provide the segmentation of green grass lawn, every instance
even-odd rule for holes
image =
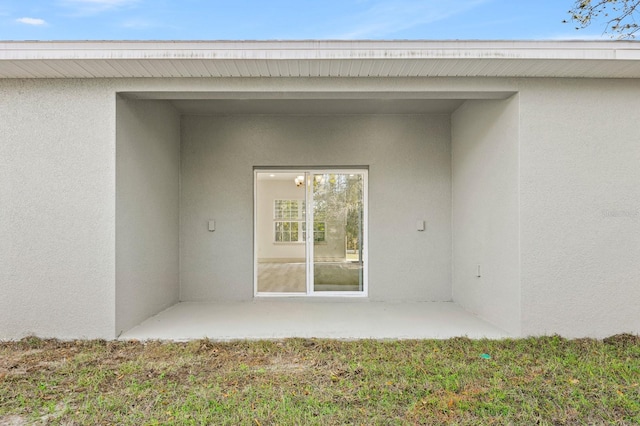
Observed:
[[[66,342],[28,338],[18,342],[0,342],[0,425],[41,424],[225,424],[267,425],[314,424],[322,425],[353,424],[640,424],[640,336],[620,335],[602,341],[587,339],[573,340],[551,337],[496,341],[463,339],[411,341],[344,341],[296,339],[272,341],[218,343],[204,340],[185,343],[80,341]]]

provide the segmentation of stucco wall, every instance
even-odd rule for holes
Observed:
[[[0,80],[0,339],[21,337],[30,334],[47,337],[69,338],[74,337],[113,337],[115,309],[114,285],[115,257],[115,98],[113,90],[99,80]]]
[[[115,337],[116,216],[116,91],[185,91],[285,93],[331,92],[348,97],[349,92],[502,91],[520,92],[520,229],[522,334],[560,333],[567,336],[603,336],[624,331],[640,332],[637,302],[640,298],[640,117],[638,80],[418,78],[191,79],[0,80],[0,338],[15,338],[31,333],[46,337]],[[438,164],[450,165],[448,116],[426,118],[418,116],[258,117],[186,117],[182,137],[183,171],[190,187],[181,201],[181,211],[189,216],[182,224],[182,236],[188,239],[182,250],[183,298],[188,300],[249,299],[252,293],[252,166],[257,165],[370,165],[370,287],[373,300],[397,296],[419,300],[448,300],[451,289],[450,211],[450,177]],[[217,218],[220,232],[206,232],[206,220]],[[427,232],[415,232],[415,220],[427,219]]]
[[[452,114],[452,168],[453,220],[452,224],[453,244],[453,278],[452,282],[453,300],[472,312],[515,335],[520,333],[520,303],[519,178],[519,118],[518,95],[506,100],[484,100],[468,101]]]
[[[450,125],[449,116],[346,115],[342,116],[236,116],[218,117],[186,116],[182,121],[181,266],[181,300],[250,300],[253,294],[253,166],[369,166],[369,292],[371,300],[451,300],[451,266]],[[419,218],[427,220],[427,231],[416,232],[416,222]],[[207,232],[206,223],[209,218],[216,219],[216,232]]]
[[[559,333],[565,336],[605,336],[626,331],[640,333],[640,148],[640,82],[631,80],[548,79],[521,81],[521,234],[523,335]]]
[[[116,334],[132,327],[178,301],[179,289],[179,224],[180,118],[178,113],[167,101],[137,101],[118,98],[117,102],[116,183]]]

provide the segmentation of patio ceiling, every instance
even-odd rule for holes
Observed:
[[[120,42],[114,41],[86,42],[0,42],[0,78],[107,78],[150,77],[505,77],[580,77],[603,78],[640,78],[640,43],[629,41],[352,41],[268,41]]]

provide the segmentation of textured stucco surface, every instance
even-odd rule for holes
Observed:
[[[567,336],[592,336],[601,337],[621,332],[640,332],[640,154],[640,82],[632,80],[534,80],[522,82],[521,101],[521,231],[523,335],[558,333]]]
[[[368,97],[409,94],[467,92],[519,92],[520,122],[519,183],[521,314],[523,335],[559,333],[568,336],[602,336],[626,331],[640,333],[637,302],[640,298],[640,131],[639,80],[418,78],[211,79],[0,80],[0,338],[18,338],[27,334],[62,337],[116,337],[116,92],[190,93],[205,92],[235,96],[349,97],[366,91]],[[192,187],[181,197],[182,236],[193,240],[182,247],[183,300],[247,300],[252,295],[252,165],[370,165],[370,296],[380,300],[399,295],[408,299],[451,299],[451,248],[442,243],[451,239],[451,212],[441,206],[451,202],[451,180],[443,169],[451,165],[448,115],[434,120],[400,116],[288,117],[186,117],[182,134],[182,172]],[[222,232],[207,233],[206,220],[216,218]],[[415,221],[424,217],[428,224],[426,233],[415,232]],[[433,133],[440,136],[441,145],[425,144]]]
[[[117,103],[116,184],[116,335],[132,327],[178,301],[179,289],[179,212],[180,158],[180,115],[167,101],[137,101],[118,98]]]
[[[113,337],[114,311],[115,229],[115,97],[113,91],[99,81],[83,80],[0,80],[0,338],[19,338],[28,334],[50,337]]]
[[[520,334],[520,281],[519,176],[519,118],[518,95],[506,100],[469,100],[452,114],[452,190],[453,278],[452,282],[453,300],[472,312],[515,335]],[[481,268],[478,278],[478,264]]]
[[[217,117],[187,116],[182,119],[181,253],[181,301],[250,300],[253,294],[253,166],[369,166],[369,295],[372,300],[446,301],[451,299],[451,271],[450,116],[345,115],[341,116],[239,116]],[[427,231],[417,233],[415,225],[418,219],[427,220]],[[209,218],[216,219],[216,232],[207,233],[206,224]]]

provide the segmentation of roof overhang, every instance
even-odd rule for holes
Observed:
[[[80,41],[76,42],[0,42],[0,78],[79,78],[196,77],[472,77],[573,77],[596,78],[640,78],[640,43],[632,41],[180,41],[173,42],[158,41]]]

